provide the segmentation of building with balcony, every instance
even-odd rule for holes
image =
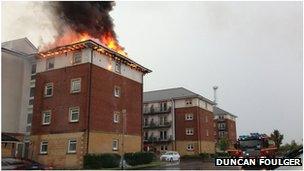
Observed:
[[[202,153],[215,153],[213,118],[213,107],[214,103],[210,100],[202,96],[184,88],[180,87],[181,88],[176,88],[144,92],[143,113],[143,134],[144,150],[149,151],[153,151],[160,153],[170,150],[178,151],[182,155],[190,155]]]
[[[83,159],[85,154],[116,153],[121,154],[124,152],[135,152],[141,150],[141,132],[143,84],[143,76],[151,71],[128,58],[117,53],[100,44],[90,40],[59,47],[44,52],[40,52],[37,56],[36,92],[34,102],[34,108],[31,133],[31,158],[36,161],[59,169],[64,168],[79,169],[83,167]]]
[[[214,126],[215,132],[214,132],[216,140],[217,143],[219,140],[224,138],[228,140],[231,147],[233,147],[233,146],[237,139],[236,124],[236,118],[238,117],[216,106],[214,106]]]
[[[2,105],[1,118],[2,140],[2,157],[22,157],[27,158],[28,154],[29,138],[31,127],[33,108],[33,104],[35,88],[36,63],[35,56],[38,50],[26,37],[1,43],[2,78]]]

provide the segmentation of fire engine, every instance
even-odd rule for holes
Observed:
[[[249,135],[245,135],[239,136],[239,137],[235,145],[234,144],[235,149],[231,149],[227,150],[231,157],[251,157],[249,158],[256,157],[254,158],[263,157],[275,157],[277,150],[274,141],[269,138],[266,134],[252,133]]]

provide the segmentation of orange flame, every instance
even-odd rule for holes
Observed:
[[[66,33],[58,38],[52,43],[47,46],[49,48],[57,46],[62,46],[79,42],[91,39],[92,40],[103,44],[110,49],[117,52],[122,55],[127,56],[127,54],[124,50],[124,48],[120,46],[111,33],[106,33],[108,34],[103,35],[98,39],[94,38],[87,33],[82,33],[68,32],[70,33]]]

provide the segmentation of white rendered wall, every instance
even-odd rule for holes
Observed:
[[[141,83],[143,82],[142,77],[143,77],[143,73],[132,68],[124,64],[121,64],[121,73],[116,73],[115,70],[115,60],[111,59],[111,58],[101,54],[96,51],[93,51],[93,64],[113,72],[114,73],[118,74],[135,81]],[[72,60],[73,54],[76,52],[69,52],[67,53],[62,54],[55,56],[53,56],[54,60],[54,69],[57,69],[66,67],[71,66],[73,65]],[[81,63],[87,63],[91,61],[91,48],[81,49],[82,60]],[[46,71],[46,59],[39,59],[37,62],[37,73]]]

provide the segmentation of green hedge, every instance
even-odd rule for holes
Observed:
[[[155,157],[154,153],[148,152],[137,152],[133,153],[126,153],[124,156],[125,161],[130,165],[133,166],[137,165],[146,164],[150,163],[155,160],[156,156]]]
[[[89,154],[84,156],[84,168],[87,169],[93,169],[108,168],[112,168],[119,167],[120,159],[121,159],[120,155],[113,153],[105,153],[103,154]]]

